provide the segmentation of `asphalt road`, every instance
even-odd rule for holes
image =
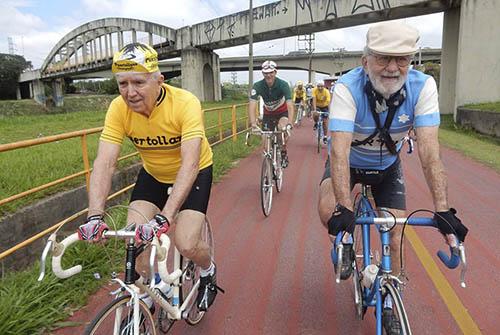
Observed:
[[[356,321],[352,299],[351,280],[335,285],[329,253],[331,245],[317,214],[318,185],[322,175],[326,152],[316,153],[311,121],[306,119],[302,126],[294,129],[289,145],[290,166],[285,170],[283,191],[275,196],[270,216],[265,218],[260,208],[259,185],[261,154],[259,150],[239,162],[213,189],[208,213],[214,232],[218,270],[218,284],[226,290],[226,294],[219,294],[213,306],[199,325],[192,327],[183,322],[176,322],[171,334],[227,334],[231,335],[262,334],[374,334],[374,319],[372,309],[367,313],[363,321]],[[442,157],[448,173],[449,203],[459,211],[459,217],[471,229],[466,241],[469,268],[467,274],[467,289],[459,286],[459,272],[446,269],[435,256],[435,251],[446,248],[441,235],[431,228],[420,228],[408,233],[406,264],[409,281],[402,294],[414,334],[498,334],[500,307],[500,290],[497,283],[500,278],[500,259],[495,251],[500,230],[500,174],[451,150],[442,147]],[[409,210],[424,208],[433,209],[432,202],[416,154],[402,156],[407,188]],[[82,322],[89,321],[97,312],[96,307],[107,293],[105,289],[93,297],[87,306],[72,317],[71,321]],[[56,334],[81,334],[81,327],[60,329]],[[432,258],[420,261],[415,250],[422,257],[430,253]]]

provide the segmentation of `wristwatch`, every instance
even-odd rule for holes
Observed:
[[[164,215],[160,214],[156,214],[154,217],[155,221],[161,226],[165,226],[163,225],[167,224],[167,226],[170,226],[170,222],[169,221]]]

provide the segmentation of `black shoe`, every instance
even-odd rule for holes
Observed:
[[[313,126],[313,130],[317,130],[317,125],[316,122]]]
[[[286,168],[289,164],[288,155],[287,157],[287,152],[286,150],[282,150],[281,153],[281,162],[282,168]]]
[[[401,333],[401,325],[399,320],[394,316],[393,311],[391,308],[384,308],[383,313],[382,320],[383,326],[386,332],[386,334],[391,335],[400,335]]]
[[[328,139],[327,136],[324,136],[323,139],[323,143],[326,144],[328,143]]]
[[[213,303],[217,294],[218,290],[224,293],[224,290],[217,286],[216,281],[216,269],[214,269],[214,273],[212,275],[204,276],[200,277],[200,284],[198,289],[197,302],[198,309],[201,311],[206,311]]]
[[[340,277],[341,280],[345,280],[349,278],[351,276],[353,269],[352,265],[355,257],[353,246],[351,243],[345,243],[343,244],[341,272]],[[335,263],[334,266],[334,270],[337,271],[337,267]]]

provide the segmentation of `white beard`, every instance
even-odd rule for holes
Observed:
[[[380,93],[387,100],[391,95],[395,93],[402,88],[406,80],[406,75],[403,76],[399,71],[394,73],[384,72],[380,75],[374,75],[368,68],[367,72],[373,87],[376,92]],[[397,82],[390,84],[383,84],[381,77],[382,75],[387,76],[399,76]]]

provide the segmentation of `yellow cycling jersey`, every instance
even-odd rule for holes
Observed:
[[[317,87],[315,87],[312,92],[312,96],[316,98],[316,106],[322,108],[328,107],[330,103],[330,94],[328,90],[329,89],[324,88],[320,91]]]
[[[205,134],[202,111],[199,100],[190,92],[164,84],[163,84],[156,105],[149,118],[130,109],[121,96],[114,99],[108,108],[103,131],[100,140],[121,145],[125,135],[129,138],[137,149],[142,159],[145,170],[160,182],[167,183],[174,183],[181,164],[181,142],[196,138],[201,138],[201,146],[199,166],[200,170],[212,164],[212,152]]]
[[[296,99],[300,99],[305,100],[306,98],[306,91],[304,89],[300,90],[296,88],[295,88],[293,93],[293,97],[292,99],[295,103]]]

